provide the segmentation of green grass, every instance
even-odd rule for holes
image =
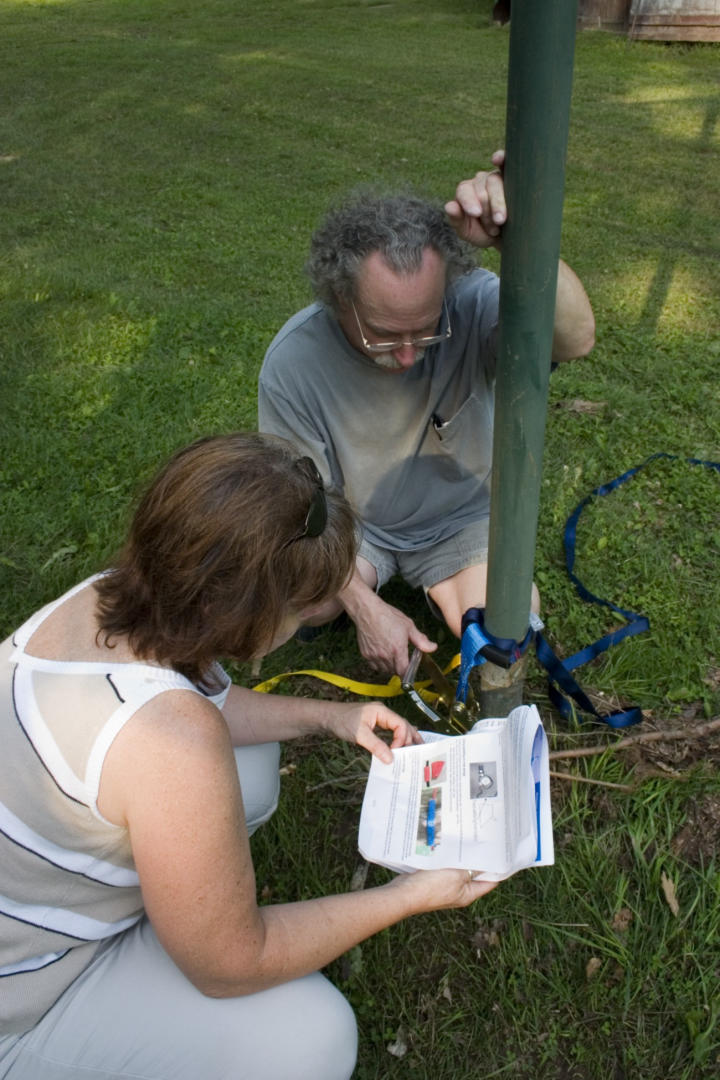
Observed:
[[[413,183],[424,193],[444,200],[503,143],[508,32],[491,27],[489,1],[206,0],[5,0],[0,7],[0,200],[0,380],[0,631],[7,633],[33,609],[108,560],[120,537],[137,488],[171,449],[205,433],[255,425],[255,382],[264,349],[281,323],[309,297],[302,271],[310,231],[331,201],[360,182]],[[554,784],[557,866],[512,878],[472,911],[425,916],[385,932],[333,965],[331,972],[357,1009],[362,1037],[358,1077],[697,1078],[716,1076],[720,1059],[718,976],[717,745],[659,758],[666,775],[648,778],[633,795],[597,786]],[[720,461],[719,357],[720,293],[717,46],[643,43],[586,31],[577,42],[562,251],[586,284],[598,320],[593,355],[553,375],[535,570],[550,638],[568,654],[611,628],[614,616],[580,602],[564,572],[561,529],[568,514],[592,489],[657,451]],[[720,479],[711,470],[661,460],[582,514],[575,569],[593,592],[650,616],[652,632],[622,645],[579,675],[591,689],[640,704],[658,724],[719,713]],[[289,773],[278,818],[253,839],[260,883],[282,900],[348,887],[356,862],[356,829],[365,763],[353,750],[324,742],[288,748]],[[349,634],[302,649],[292,643],[264,665],[263,675],[299,666],[323,666],[368,678]],[[649,762],[609,755],[570,768],[596,781],[623,782]],[[532,669],[527,692],[541,707],[556,746],[598,737],[560,723],[549,710],[540,674]],[[455,649],[409,590],[394,585],[391,595],[435,636],[445,660]],[[662,893],[662,873],[675,882],[681,911],[673,915]],[[596,404],[594,413],[565,407],[577,399]],[[320,692],[297,681],[283,692]],[[390,1055],[399,1032],[408,1052]]]
[[[331,966],[330,974],[347,994],[358,1013],[363,1047],[357,1077],[475,1077],[481,1059],[483,1073],[521,1077],[712,1076],[717,1073],[718,1035],[710,1023],[717,1010],[718,869],[713,865],[694,866],[672,855],[672,843],[689,799],[717,788],[714,776],[708,773],[682,788],[667,781],[648,781],[629,815],[627,796],[589,797],[579,789],[555,793],[557,864],[553,871],[530,871],[510,880],[472,911],[427,915],[383,932]],[[285,797],[273,828],[258,833],[252,842],[259,866],[259,883],[276,900],[305,896],[329,889],[347,889],[356,863],[355,832],[361,789],[361,760],[351,748],[340,753],[328,742],[293,749],[288,756],[294,769],[285,779]],[[663,872],[675,883],[681,912],[676,918],[662,897]],[[297,847],[298,822],[318,838],[317,850]],[[408,1048],[404,1057],[395,1060],[386,1049],[400,1038]],[[385,881],[386,872],[371,867],[367,884]]]

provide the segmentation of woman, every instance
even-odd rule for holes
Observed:
[[[283,442],[256,433],[206,438],[177,453],[154,480],[134,516],[128,539],[110,571],[82,583],[31,618],[0,647],[2,762],[0,766],[0,1076],[11,1080],[140,1077],[156,1080],[347,1078],[355,1067],[356,1033],[352,1010],[317,970],[367,937],[411,914],[466,905],[490,889],[461,871],[424,871],[367,891],[258,908],[248,837],[276,808],[279,742],[318,731],[331,732],[391,761],[391,750],[374,729],[392,732],[392,748],[419,741],[415,728],[380,704],[352,705],[258,694],[231,684],[216,659],[244,661],[264,654],[290,636],[310,609],[336,593],[350,575],[355,553],[354,520],[344,500],[324,490],[315,466]]]

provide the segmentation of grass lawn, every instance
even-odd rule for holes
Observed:
[[[504,142],[508,30],[491,26],[491,0],[205,0],[3,0],[0,10],[0,352],[0,630],[4,635],[38,606],[110,559],[139,486],[169,451],[203,433],[256,426],[255,384],[264,349],[285,319],[310,298],[302,270],[310,232],[330,202],[358,182],[405,183],[443,201]],[[649,731],[689,726],[720,714],[720,475],[682,459],[720,460],[720,293],[719,46],[632,42],[602,32],[583,32],[577,41],[561,252],[586,284],[597,318],[597,346],[589,358],[561,368],[552,379],[535,575],[550,639],[568,655],[614,626],[611,612],[581,603],[564,572],[561,529],[568,514],[589,491],[660,450],[680,459],[656,461],[612,496],[592,501],[580,521],[576,569],[591,591],[650,617],[652,628],[579,673],[583,684],[602,699],[641,704]],[[687,738],[557,765],[585,780],[554,782],[557,866],[517,875],[472,910],[424,916],[382,933],[333,965],[330,973],[356,1008],[362,1036],[357,1078],[696,1078],[719,1075],[720,959],[717,848],[720,838],[719,740]],[[312,741],[287,748],[282,809],[253,840],[260,887],[269,899],[290,900],[348,888],[357,863],[356,828],[367,762],[350,748]],[[263,675],[308,665],[371,679],[348,633],[302,648],[292,643],[264,664]],[[544,713],[554,750],[606,740],[605,732],[560,722],[549,707],[540,674],[532,669],[526,689]],[[398,584],[393,595],[432,635],[442,638],[416,596]],[[325,694],[315,681],[295,679],[282,692]],[[439,653],[448,660],[456,644],[444,638]]]

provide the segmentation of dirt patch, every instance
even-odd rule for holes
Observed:
[[[586,781],[592,785],[592,802],[596,811],[608,820],[616,820],[621,812],[609,789],[616,788],[631,794],[652,778],[660,777],[676,780],[680,786],[688,782],[687,797],[683,802],[672,846],[673,853],[679,858],[693,865],[706,865],[715,858],[720,846],[720,717],[706,719],[702,702],[695,702],[679,716],[661,717],[646,712],[641,725],[614,734],[588,728],[570,750],[562,738],[551,738],[551,769],[582,782],[582,769],[576,768],[584,758],[583,751],[599,751],[615,746],[615,760],[622,765],[624,779],[605,784],[599,779]],[[567,781],[553,781],[553,796],[562,800],[567,793]]]
[[[713,730],[712,723],[718,724],[719,717],[709,722],[702,713],[702,702],[697,702],[685,710],[679,717],[662,718],[647,714],[641,727],[630,732],[645,735],[651,732],[661,736],[653,741],[639,742],[623,752],[623,760],[636,767],[636,775],[641,777],[654,768],[671,773],[684,772],[699,763],[716,769],[720,764],[720,727]]]
[[[686,806],[687,820],[672,839],[672,850],[676,856],[694,865],[702,864],[706,865],[715,856],[720,847],[720,792],[691,799]]]

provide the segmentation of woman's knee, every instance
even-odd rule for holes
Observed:
[[[357,1030],[354,1012],[344,997],[320,972],[309,975],[258,994],[235,1000],[235,1023],[228,1024],[225,1029],[226,1037],[237,1040],[236,1052],[242,1056],[243,1068],[237,1076],[270,1080],[349,1080],[355,1068],[357,1052]]]
[[[280,760],[280,747],[278,743],[269,743],[235,748],[235,758],[242,792],[248,830],[250,834],[271,817],[277,807],[280,790],[279,764]]]
[[[220,999],[204,996],[184,977],[165,952],[147,920],[143,920],[95,961],[21,1043],[18,1054],[11,1055],[7,1074],[0,1063],[0,1075],[19,1080],[69,1080],[80,1075],[122,1080],[142,1075],[165,1080],[349,1080],[355,1067],[357,1035],[353,1010],[340,992],[318,972],[254,994]]]
[[[307,988],[303,995],[304,1006],[300,1020],[303,1034],[298,1037],[297,1049],[302,1051],[302,1072],[297,1069],[297,1059],[294,1054],[295,1070],[287,1073],[298,1080],[349,1080],[354,1070],[357,1056],[357,1026],[354,1012],[345,997],[322,975],[316,973],[306,978],[308,985],[312,987],[311,996],[306,997]],[[308,1013],[313,1014],[311,1022]]]

